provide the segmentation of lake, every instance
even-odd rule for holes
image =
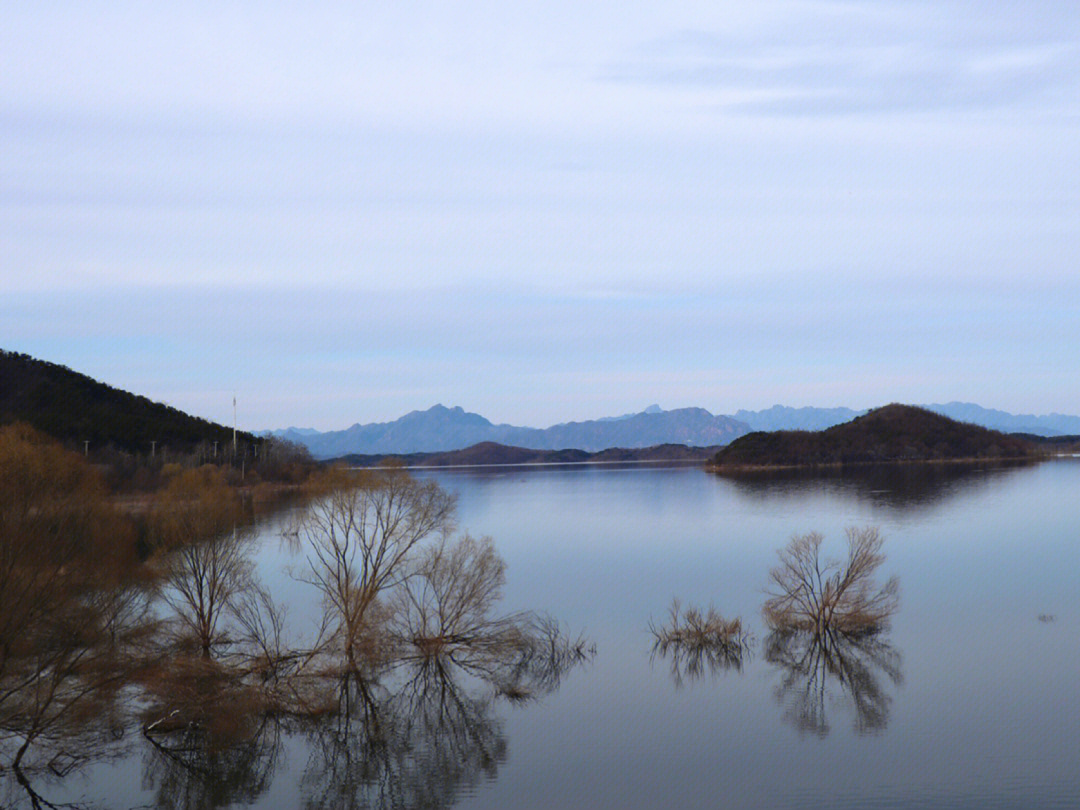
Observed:
[[[595,643],[596,654],[556,675],[546,690],[526,700],[510,700],[465,677],[439,687],[438,702],[416,689],[407,700],[389,686],[381,698],[396,730],[376,740],[363,725],[268,729],[263,742],[242,752],[216,752],[202,775],[165,760],[130,729],[124,755],[40,788],[50,801],[79,799],[102,806],[272,807],[649,808],[920,807],[1080,807],[1080,506],[1080,459],[1056,459],[1036,466],[963,468],[911,466],[818,476],[793,474],[726,479],[693,468],[656,466],[480,469],[418,472],[458,495],[459,524],[475,536],[490,535],[508,565],[502,611],[541,610]],[[822,532],[827,556],[844,554],[844,529],[875,525],[886,538],[881,575],[899,577],[900,607],[872,649],[836,650],[840,665],[798,667],[806,650],[771,647],[761,611],[777,553],[795,534]],[[737,666],[695,662],[655,651],[649,624],[664,622],[673,598],[741,618],[753,637]],[[303,561],[279,541],[280,520],[263,525],[258,569],[275,594],[291,602],[290,624],[309,622],[314,597],[281,569]],[[8,786],[9,802],[24,795]]]

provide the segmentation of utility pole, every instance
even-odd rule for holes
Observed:
[[[234,406],[234,418],[233,441],[233,452],[235,457],[237,453],[237,431],[236,424],[237,426],[236,410],[237,404],[236,399],[236,395],[234,394],[233,404]]]
[[[84,440],[84,457],[88,457],[88,450],[89,440]]]
[[[156,453],[156,445],[157,441],[152,439],[151,443],[152,447],[152,451],[151,455],[153,459]]]
[[[213,443],[214,447],[213,454],[215,459],[217,457],[218,447],[218,443],[219,443],[216,439]]]

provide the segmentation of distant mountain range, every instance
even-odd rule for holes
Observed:
[[[395,453],[404,454],[459,450],[483,442],[536,450],[574,449],[593,452],[615,447],[640,448],[673,443],[698,446],[724,445],[751,430],[746,424],[727,416],[715,416],[701,408],[687,408],[664,411],[655,406],[645,412],[589,421],[564,423],[541,429],[493,423],[478,414],[466,412],[462,408],[437,405],[425,411],[414,411],[392,422],[354,425],[346,430],[321,433],[295,428],[270,432],[275,436],[305,445],[316,458],[332,458],[355,454],[373,455]]]
[[[426,411],[413,411],[393,422],[357,424],[343,431],[318,432],[309,428],[289,428],[268,433],[307,446],[316,458],[334,458],[354,454],[372,455],[426,453],[459,450],[485,441],[534,450],[576,449],[593,453],[610,448],[640,448],[673,443],[700,447],[724,445],[752,431],[797,430],[823,430],[849,421],[868,412],[843,407],[827,408],[774,406],[760,411],[738,410],[733,416],[715,415],[702,408],[684,408],[665,411],[655,404],[641,412],[578,422],[563,423],[542,429],[492,423],[481,415],[456,407],[434,406]],[[949,418],[1008,433],[1018,432],[1042,436],[1080,435],[1080,417],[1059,414],[1017,415],[968,403],[952,402],[919,406]]]

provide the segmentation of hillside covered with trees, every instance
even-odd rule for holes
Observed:
[[[754,432],[739,438],[715,454],[714,465],[718,468],[773,466],[806,466],[913,461],[1015,459],[1040,457],[1045,452],[1030,441],[977,426],[958,422],[925,409],[906,405],[892,404],[874,410],[849,422],[820,431],[794,431]]]
[[[153,441],[158,451],[165,449],[179,453],[192,453],[198,445],[218,443],[223,450],[232,443],[233,433],[231,428],[191,415],[170,406],[110,386],[63,366],[0,349],[0,424],[23,422],[81,451],[88,440],[92,449],[110,447],[129,453],[149,453]],[[257,440],[251,433],[240,432],[237,439],[249,445]]]

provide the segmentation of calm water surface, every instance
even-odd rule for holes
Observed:
[[[344,767],[339,747],[362,761],[357,741],[293,728],[276,740],[272,761],[236,766],[263,769],[243,790],[164,789],[165,781],[188,778],[163,771],[145,751],[90,770],[71,793],[110,806],[171,806],[181,794],[189,807],[454,806],[464,808],[1080,807],[1080,460],[1062,458],[1031,468],[962,470],[919,467],[828,477],[789,476],[729,480],[694,469],[622,468],[520,469],[423,473],[459,495],[459,522],[473,534],[492,536],[508,565],[504,610],[544,610],[597,643],[593,662],[565,674],[558,689],[532,702],[514,704],[462,683],[454,695],[457,714],[432,725],[405,722],[416,704],[400,704],[407,738],[397,766],[365,776],[363,761]],[[873,654],[847,651],[852,678],[842,681],[822,670],[801,673],[772,662],[760,613],[769,569],[792,534],[821,531],[829,552],[842,553],[845,527],[877,525],[886,537],[884,574],[900,577],[902,606]],[[688,673],[684,663],[653,654],[649,623],[663,620],[673,597],[741,617],[756,637],[741,667]],[[291,602],[291,622],[302,624],[313,609],[309,592],[280,572],[293,559],[267,524],[260,568],[267,583]]]

